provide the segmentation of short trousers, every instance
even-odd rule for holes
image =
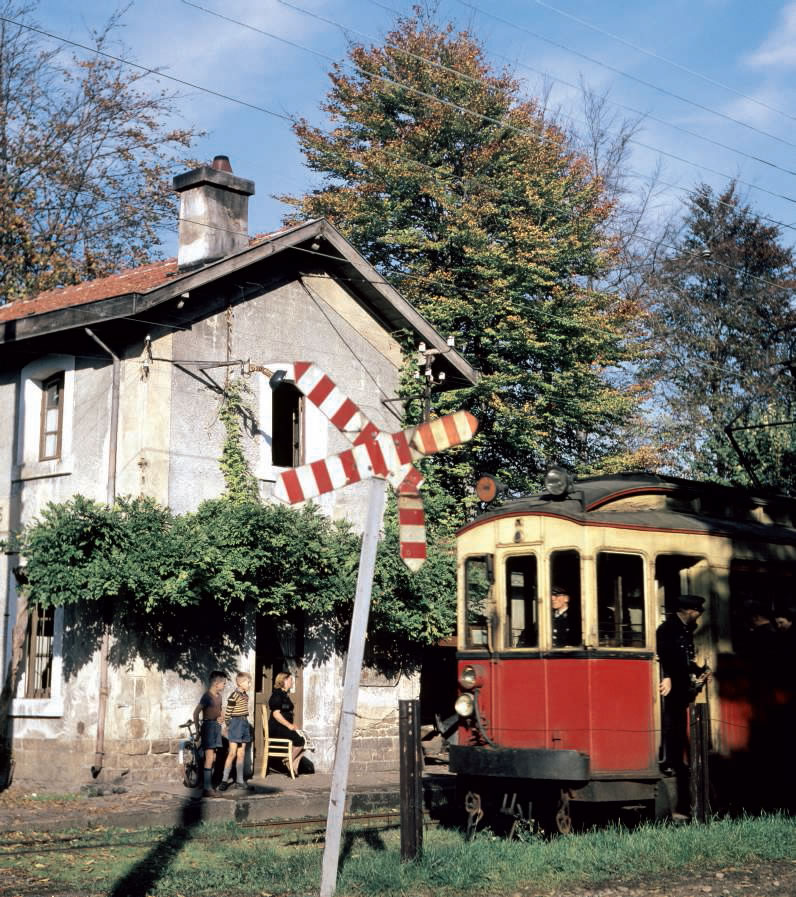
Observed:
[[[251,741],[251,728],[247,717],[232,717],[227,725],[227,737],[230,742],[239,743],[247,743]]]
[[[213,720],[203,720],[201,731],[201,741],[203,750],[221,748],[223,744],[220,722]]]

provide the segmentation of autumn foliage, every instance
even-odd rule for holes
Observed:
[[[624,330],[638,309],[598,286],[614,255],[614,240],[609,230],[611,203],[588,161],[533,100],[522,98],[520,84],[507,72],[494,72],[474,36],[416,18],[400,19],[381,47],[352,46],[348,61],[334,66],[324,109],[333,124],[329,132],[300,121],[295,128],[309,167],[321,175],[321,186],[302,197],[281,197],[296,208],[291,220],[327,216],[443,335],[455,335],[457,347],[484,376],[477,386],[436,397],[436,411],[469,407],[482,421],[477,439],[445,465],[457,464],[463,481],[484,470],[500,475],[516,488],[530,488],[551,459],[585,471],[621,461],[616,429],[632,412],[634,396],[606,378],[606,371],[631,357]]]
[[[175,222],[176,208],[170,184],[173,163],[184,158],[197,132],[189,128],[172,127],[176,97],[160,89],[151,76],[108,57],[123,54],[113,41],[118,21],[112,17],[106,28],[89,36],[93,52],[71,55],[36,32],[35,3],[0,0],[0,304],[55,287],[96,277],[150,260],[160,244],[160,229]]]

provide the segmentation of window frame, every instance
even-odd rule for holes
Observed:
[[[649,594],[649,566],[650,560],[646,552],[614,548],[610,546],[602,546],[595,552],[594,561],[594,610],[596,617],[597,651],[648,651],[648,634],[650,626],[649,615],[650,609]],[[640,636],[641,644],[611,644],[603,642],[600,630],[600,558],[605,555],[612,555],[638,559],[641,563],[641,573],[640,580],[642,593],[641,598],[642,619]]]
[[[540,618],[541,618],[540,606],[542,564],[539,551],[525,551],[507,553],[503,556],[501,573],[502,583],[500,609],[502,620],[502,650],[539,651],[541,634]],[[513,645],[513,639],[511,623],[512,616],[510,608],[510,574],[508,568],[510,563],[515,560],[532,558],[535,565],[535,596],[533,600],[533,604],[536,616],[535,625],[535,645]],[[525,624],[525,629],[529,628],[527,618]]]
[[[73,462],[73,424],[76,387],[75,357],[64,355],[46,355],[31,362],[20,370],[18,401],[18,423],[16,461],[14,477],[21,481],[72,474]],[[46,403],[44,386],[60,376],[64,377],[59,412],[60,438],[57,457],[42,459],[42,441],[43,413]]]
[[[465,650],[487,650],[490,643],[490,606],[492,591],[494,587],[494,556],[481,552],[468,555],[462,561],[462,603],[461,607],[462,619],[462,627],[461,642]],[[483,562],[485,570],[486,589],[483,598],[483,625],[471,626],[468,619],[469,601],[469,586],[468,567],[470,563],[476,561]],[[483,641],[476,641],[470,637],[473,629],[483,630]],[[492,560],[491,573],[490,575],[490,556]]]
[[[38,700],[51,698],[54,660],[55,620],[55,609],[52,605],[43,609],[37,602],[29,608],[25,650],[25,698]],[[46,672],[46,686],[40,690],[37,686],[41,674]],[[46,641],[46,654],[40,650],[40,639]],[[50,628],[50,633],[40,632],[46,627]],[[38,662],[45,657],[44,665]]]
[[[48,697],[27,697],[29,686],[29,657],[30,609],[25,637],[25,651],[22,675],[17,686],[16,694],[11,703],[10,718],[61,718],[64,714],[63,679],[63,653],[64,607],[55,607],[53,614],[53,631],[51,647],[50,693]],[[15,596],[14,603],[20,599]]]
[[[558,547],[549,551],[546,558],[546,575],[545,580],[546,586],[540,618],[546,618],[548,628],[547,637],[550,650],[555,652],[584,650],[586,642],[584,629],[585,615],[584,551],[582,547],[570,545]],[[567,552],[573,552],[577,557],[578,594],[576,603],[577,609],[577,624],[579,639],[576,644],[554,645],[554,611],[552,605],[552,590],[554,585],[571,586],[569,582],[559,583],[554,582],[554,576],[553,557]],[[570,592],[570,609],[573,604],[573,597]]]
[[[305,450],[305,442],[306,398],[292,381],[283,381],[274,389],[271,399],[270,431],[271,437],[271,454],[273,466],[282,469],[296,468],[304,464]],[[284,445],[288,437],[279,432],[288,416],[289,409],[291,419],[290,423],[289,452],[285,450],[284,455],[291,454],[291,464],[280,463],[287,458],[282,456]],[[279,412],[284,415],[284,420],[276,420]],[[289,389],[291,402],[284,399]],[[274,458],[275,454],[279,454],[279,461]]]
[[[39,437],[39,461],[51,461],[60,460],[63,437],[63,414],[64,398],[65,374],[63,370],[58,372],[41,382],[41,403]],[[47,430],[47,423],[48,413],[54,406],[57,410],[57,421],[55,430]],[[54,454],[46,454],[47,436],[55,435],[56,442]],[[57,386],[57,403],[52,407],[49,403],[50,391],[53,386]]]

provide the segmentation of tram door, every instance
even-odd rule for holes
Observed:
[[[290,672],[295,680],[291,697],[295,710],[294,722],[301,727],[303,706],[303,681],[301,661],[303,653],[303,626],[301,620],[277,623],[271,619],[262,617],[257,620],[255,653],[256,657],[254,706],[255,754],[260,758],[263,746],[263,722],[268,720],[268,702],[273,690],[275,677],[281,672]]]
[[[589,700],[588,663],[583,650],[581,570],[579,551],[574,550],[552,551],[549,560],[549,621],[551,650],[545,662],[547,705],[547,748],[589,751]]]

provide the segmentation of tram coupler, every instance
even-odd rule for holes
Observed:
[[[468,791],[465,797],[465,810],[467,814],[466,831],[466,841],[470,842],[474,839],[478,825],[482,821],[484,814],[482,806],[480,794],[470,791]]]

